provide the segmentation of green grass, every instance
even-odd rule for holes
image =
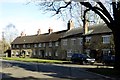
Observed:
[[[54,60],[42,59],[29,58],[21,58],[13,57],[15,58],[11,57],[13,58],[6,57],[3,57],[3,59],[8,60],[20,61],[27,62],[32,62],[45,63],[52,63],[61,64],[66,63],[70,63],[70,61],[66,61],[58,60]]]

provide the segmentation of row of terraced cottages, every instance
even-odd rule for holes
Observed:
[[[21,36],[17,37],[12,43],[11,45],[12,51],[12,56],[16,56],[22,54],[26,55],[25,56],[37,58],[57,59],[65,59],[69,60],[71,58],[72,54],[77,53],[83,53],[83,28],[81,27],[74,28],[73,22],[70,20],[68,23],[68,28],[69,29],[56,32],[52,32],[54,31],[50,28],[48,29],[48,33],[41,34],[40,31],[40,29],[38,30],[36,35],[27,36],[22,33],[21,32]],[[85,50],[86,54],[90,55],[90,56],[95,58],[98,59],[104,54],[105,55],[113,54],[114,53],[114,49],[113,38],[112,32],[104,23],[102,24],[94,25],[85,27],[85,32],[86,30],[84,37],[85,35]]]

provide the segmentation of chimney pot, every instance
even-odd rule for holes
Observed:
[[[49,27],[48,32],[49,34],[53,32],[53,28],[52,30],[51,27]]]
[[[74,24],[72,20],[69,20],[68,23],[68,30],[70,30],[74,28]]]
[[[39,29],[38,28],[37,35],[40,35],[41,34],[41,30]]]

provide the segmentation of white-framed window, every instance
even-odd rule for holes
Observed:
[[[38,47],[41,47],[42,45],[43,44],[39,43]]]
[[[58,56],[58,52],[56,50],[55,55],[56,56]]]
[[[37,47],[37,44],[34,44],[34,47]]]
[[[39,51],[39,56],[41,56],[41,51]]]
[[[29,45],[28,43],[27,48],[30,48],[30,44]]]
[[[67,53],[67,57],[72,57],[72,50],[68,50]]]
[[[15,48],[15,45],[13,43],[12,47]]]
[[[36,53],[34,49],[33,51],[33,55],[36,55]]]
[[[19,48],[19,45],[16,45],[16,48]]]
[[[49,56],[51,56],[51,52],[49,50]]]
[[[45,47],[45,43],[43,43],[43,47]]]
[[[63,41],[63,45],[67,45],[67,39],[64,39]]]
[[[104,35],[106,36],[102,36],[103,44],[107,44],[110,43],[110,35]]]
[[[26,45],[24,43],[23,48],[26,48]]]
[[[59,46],[59,42],[55,42],[55,46]]]
[[[109,55],[109,53],[110,49],[102,49],[103,55]]]
[[[52,42],[49,42],[49,47],[52,47]]]
[[[82,45],[83,45],[83,38],[79,38],[79,44]]]
[[[91,39],[91,37],[87,37],[85,38],[87,43],[90,43]]]
[[[45,56],[48,56],[48,53],[46,51]]]
[[[85,51],[87,55],[90,55],[90,49],[86,49]]]
[[[74,38],[71,39],[71,44],[74,45],[75,45],[76,41],[76,39]]]

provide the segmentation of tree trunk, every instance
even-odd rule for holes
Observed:
[[[120,29],[116,30],[113,30],[114,41],[115,47],[115,62],[114,69],[119,70],[120,70]]]

